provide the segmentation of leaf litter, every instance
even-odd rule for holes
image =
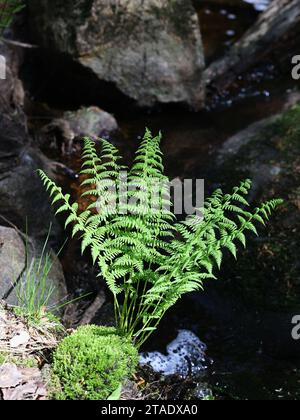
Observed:
[[[4,302],[0,302],[0,354],[2,361],[0,367],[0,400],[43,400],[47,399],[47,390],[44,378],[41,370],[37,367],[25,367],[28,360],[34,361],[36,366],[42,366],[45,360],[44,355],[56,347],[58,340],[54,325],[47,324],[33,325],[28,324],[25,319],[16,315]]]

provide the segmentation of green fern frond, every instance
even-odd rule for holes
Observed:
[[[171,201],[167,178],[164,174],[162,154],[160,147],[161,134],[153,138],[151,131],[147,130],[138,150],[132,167],[128,175],[128,188],[123,189],[120,174],[126,167],[121,165],[118,150],[106,140],[98,140],[102,152],[98,155],[95,141],[85,137],[82,156],[83,162],[81,173],[83,180],[81,185],[85,190],[82,195],[91,199],[87,209],[80,213],[78,203],[72,203],[70,195],[66,194],[40,170],[39,172],[43,183],[59,213],[67,213],[65,227],[72,226],[72,236],[80,234],[82,252],[90,250],[93,262],[98,265],[100,277],[104,279],[114,296],[116,320],[117,325],[122,332],[132,338],[139,347],[155,329],[164,315],[184,294],[202,290],[205,281],[216,278],[214,274],[216,268],[220,268],[226,251],[237,257],[239,245],[246,246],[246,232],[257,234],[256,224],[265,224],[273,212],[282,204],[282,200],[271,200],[250,212],[247,198],[251,187],[251,180],[245,180],[229,194],[224,194],[221,189],[216,190],[206,201],[202,209],[197,209],[196,214],[179,223],[171,211]],[[150,191],[154,184],[157,189],[155,197],[151,197]]]

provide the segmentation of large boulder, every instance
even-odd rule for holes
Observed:
[[[29,238],[28,241],[12,228],[0,226],[0,300],[4,300],[11,305],[18,306],[23,304],[26,296],[29,297],[34,284],[35,292],[44,300],[47,296],[48,292],[53,291],[47,304],[50,309],[60,305],[67,295],[65,281],[63,271],[60,263],[58,259],[52,251],[48,250],[48,254],[43,253],[43,243]],[[43,274],[49,265],[51,268],[44,284],[43,282]],[[50,255],[49,260],[46,255]]]
[[[29,4],[30,24],[37,42],[43,47],[61,53],[65,53],[94,73],[101,81],[112,82],[126,95],[142,106],[151,106],[157,103],[186,103],[199,110],[204,104],[204,85],[202,81],[202,74],[204,67],[204,58],[198,18],[191,1],[187,0],[118,0],[80,0],[75,3],[71,0],[31,0]]]

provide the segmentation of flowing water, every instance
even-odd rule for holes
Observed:
[[[261,12],[267,9],[272,0],[244,0],[245,2],[250,4],[254,6],[255,10]]]

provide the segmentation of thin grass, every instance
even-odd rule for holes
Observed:
[[[50,225],[47,236],[44,242],[41,254],[38,258],[34,257],[30,259],[29,244],[28,236],[26,233],[26,268],[22,278],[18,281],[14,282],[17,301],[18,302],[14,309],[17,314],[23,316],[31,323],[36,324],[45,323],[45,319],[51,322],[56,323],[58,327],[61,323],[58,319],[60,311],[67,306],[80,300],[89,295],[89,293],[83,296],[70,300],[65,299],[65,301],[54,302],[54,298],[57,294],[56,287],[50,282],[50,275],[54,262],[54,256],[52,252],[47,251],[52,227],[51,223]],[[59,256],[65,244],[65,242],[56,256]]]

